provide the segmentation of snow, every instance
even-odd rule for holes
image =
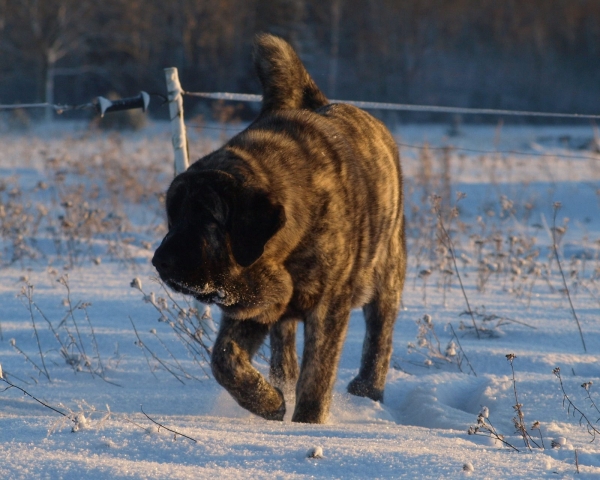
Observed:
[[[566,403],[554,367],[558,367],[567,396],[598,430],[600,373],[600,215],[600,156],[578,148],[593,143],[592,127],[463,126],[461,137],[447,137],[445,125],[408,125],[397,128],[397,140],[404,145],[459,146],[444,164],[443,150],[402,147],[409,228],[409,270],[394,339],[394,352],[383,404],[346,394],[346,385],[356,375],[365,327],[360,310],[353,312],[339,369],[329,422],[321,426],[291,423],[293,398],[287,398],[288,410],[284,422],[269,422],[245,412],[212,378],[201,347],[192,352],[170,326],[180,313],[155,280],[149,259],[165,231],[161,200],[173,171],[169,126],[158,123],[132,134],[106,134],[63,122],[52,129],[36,129],[26,133],[2,132],[0,156],[0,376],[16,386],[0,391],[0,478],[461,478],[598,478],[600,474],[600,439],[589,434],[585,420]],[[482,337],[477,339],[447,247],[442,246],[427,196],[444,193],[455,205],[458,191],[467,195],[457,203],[458,218],[444,217],[456,253],[458,270]],[[225,129],[191,131],[191,157],[196,158],[216,147]],[[554,213],[557,226],[567,227],[558,242],[559,256],[587,349],[585,353],[553,253]],[[528,433],[540,447],[529,451],[514,426],[515,385]],[[479,414],[514,449],[491,437],[467,432],[477,425]],[[198,312],[206,326],[218,322],[218,309]],[[254,361],[263,374],[269,371],[264,357]],[[188,315],[190,306],[180,297],[172,297]],[[65,343],[65,353],[42,313]],[[64,413],[65,417],[39,403],[31,396]],[[514,380],[507,354],[513,354]],[[483,153],[516,151],[530,154]],[[297,339],[301,353],[302,328]],[[529,428],[538,420],[539,430]]]

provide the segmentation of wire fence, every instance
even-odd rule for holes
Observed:
[[[32,103],[26,104],[22,103],[18,104],[0,104],[0,111],[18,110],[25,109],[50,108],[59,114],[61,114],[67,111],[86,110],[97,110],[97,104],[92,102],[77,105],[57,104],[43,102],[41,103]]]
[[[472,108],[441,106],[421,105],[341,100],[331,99],[330,103],[343,103],[353,105],[362,109],[385,110],[457,114],[503,116],[515,116],[559,119],[600,120],[600,115],[590,114],[544,112],[516,110]],[[463,151],[464,152],[491,155],[510,155],[590,160],[600,160],[600,155],[593,152],[589,155],[554,153],[527,152],[514,150],[488,150],[463,147],[455,145],[441,146],[434,146],[427,144],[418,145],[396,142],[399,147],[418,149]],[[183,91],[182,95],[187,96],[218,100],[245,102],[262,102],[262,95],[224,92],[195,92]],[[222,131],[224,127],[213,127],[205,125],[199,125],[189,124],[190,127],[201,129],[213,129]],[[243,127],[225,127],[226,130],[237,132],[243,129]]]
[[[446,106],[408,104],[331,99],[329,103],[344,103],[364,109],[405,111],[435,113],[463,114],[472,115],[513,116],[561,119],[594,120],[600,120],[600,114],[562,113],[499,109],[458,107]],[[89,109],[98,110],[98,106],[106,98],[99,96],[94,101],[81,104],[56,104],[44,102],[36,103],[0,104],[0,110],[32,109],[37,108],[51,108],[60,113],[68,111]],[[262,102],[262,95],[224,92],[195,92],[183,91],[182,95],[210,99],[246,102]],[[110,101],[113,105],[117,103],[122,104],[128,109],[135,108],[144,108],[139,104],[140,98],[148,94],[142,91],[139,96]],[[151,94],[159,96],[163,95]]]
[[[366,109],[422,112],[437,113],[466,114],[491,115],[502,116],[519,116],[549,118],[576,119],[583,119],[600,120],[600,115],[590,114],[566,113],[560,113],[529,111],[497,109],[455,107],[390,103],[331,99],[329,103],[343,103],[353,105],[359,108]],[[184,91],[183,95],[212,99],[248,102],[262,102],[262,96],[254,94],[246,94],[223,92],[190,92]]]
[[[406,104],[332,99],[330,103],[343,103],[369,110],[385,110],[464,115],[511,116],[577,120],[600,120],[600,114],[561,113],[520,110],[457,107],[447,106]],[[112,101],[100,96],[91,102],[80,104],[54,104],[45,102],[35,103],[0,104],[0,111],[42,108],[50,108],[59,114],[70,111],[89,110],[94,110],[101,115],[115,111],[142,108],[145,112],[149,105],[150,97],[146,92],[142,92],[137,96]],[[506,150],[488,150],[463,147],[455,145],[439,146],[433,146],[429,144],[412,144],[397,142],[398,146],[405,148],[439,150],[450,149],[454,151],[491,155],[495,154],[592,160],[596,160],[600,158],[597,153],[589,151],[590,155],[555,153],[544,153],[528,151]],[[262,95],[225,92],[194,92],[181,90],[180,95],[185,96],[217,100],[262,103]],[[214,127],[207,125],[201,125],[189,124],[191,128],[225,130],[237,132],[245,127],[225,126]],[[152,94],[165,99],[162,95]]]
[[[398,146],[408,148],[418,149],[441,150],[462,151],[472,153],[491,155],[513,155],[533,157],[546,157],[572,159],[591,160],[600,160],[600,155],[592,152],[594,155],[578,155],[555,153],[526,152],[513,150],[487,150],[470,148],[451,145],[438,147],[427,144],[418,145],[396,142]]]
[[[600,153],[590,151],[590,155],[572,154],[554,152],[552,153],[543,153],[531,151],[526,152],[512,149],[508,150],[497,149],[491,150],[462,147],[458,145],[450,144],[443,146],[436,146],[429,143],[419,144],[412,144],[396,141],[396,144],[400,147],[410,149],[443,151],[444,150],[456,151],[488,155],[513,155],[529,157],[535,157],[560,158],[576,160],[600,160]],[[207,130],[225,131],[233,133],[238,133],[244,129],[246,125],[229,126],[225,125],[219,126],[214,126],[202,124],[193,124],[187,124],[188,127],[200,130]]]
[[[143,91],[138,95],[134,97],[123,98],[116,100],[111,100],[101,96],[96,97],[93,101],[81,104],[55,104],[46,102],[36,103],[0,104],[0,111],[5,110],[18,110],[25,109],[48,108],[53,109],[56,113],[61,114],[67,111],[94,110],[102,116],[106,113],[134,109],[142,109],[146,111],[150,102],[150,94]]]

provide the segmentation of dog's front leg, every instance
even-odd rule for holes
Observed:
[[[327,419],[339,359],[349,320],[350,306],[347,297],[327,305],[322,305],[313,312],[306,318],[304,328],[304,347],[300,375],[296,390],[296,405],[292,421],[307,423],[324,423]]]
[[[211,363],[212,370],[216,380],[225,388],[242,407],[257,415],[270,420],[283,420],[285,412],[285,404],[283,396],[280,390],[270,385],[266,380],[251,364],[252,358],[264,340],[268,332],[268,326],[251,320],[235,320],[223,316],[219,333],[213,347]]]

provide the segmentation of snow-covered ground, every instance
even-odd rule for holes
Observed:
[[[155,124],[136,134],[108,134],[61,122],[53,128],[0,134],[0,364],[7,383],[0,383],[0,478],[452,478],[471,475],[476,478],[600,478],[600,320],[600,156],[595,153],[592,127],[464,126],[460,136],[448,137],[446,125],[409,125],[397,128],[405,173],[410,263],[401,313],[396,324],[393,357],[383,404],[347,395],[346,386],[357,371],[364,330],[361,311],[354,312],[340,365],[330,418],[326,425],[291,424],[292,398],[284,423],[264,421],[242,410],[207,372],[204,349],[178,328],[200,325],[183,297],[170,298],[156,281],[149,259],[165,231],[161,200],[172,173],[169,125]],[[226,131],[218,127],[192,131],[190,148],[194,159],[216,147]],[[519,402],[530,450],[514,426]],[[485,406],[490,416],[482,420],[504,440],[490,438],[477,418]],[[441,227],[430,203],[431,194],[442,196]],[[267,346],[255,363],[266,374]],[[553,234],[567,287],[564,283],[553,251]],[[586,353],[567,293],[581,326]],[[466,295],[474,317],[467,315]],[[209,312],[218,324],[218,310]],[[320,447],[323,455],[309,456]]]

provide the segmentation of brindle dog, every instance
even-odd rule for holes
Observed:
[[[339,359],[352,308],[362,307],[367,324],[359,373],[348,386],[349,393],[381,401],[392,349],[393,326],[399,309],[405,274],[406,258],[401,171],[397,146],[384,124],[354,106],[329,103],[308,74],[292,47],[280,38],[265,34],[258,36],[255,43],[255,64],[264,92],[261,113],[253,123],[218,150],[195,162],[187,171],[177,176],[168,189],[166,203],[169,231],[152,260],[165,284],[204,303],[216,303],[222,311],[221,327],[211,353],[214,377],[242,407],[267,419],[282,420],[285,412],[284,391],[296,382],[296,403],[292,421],[320,423],[327,419]],[[252,365],[252,357],[270,332],[272,356],[269,383]],[[304,321],[304,348],[301,367],[298,372],[295,342],[297,321]]]

